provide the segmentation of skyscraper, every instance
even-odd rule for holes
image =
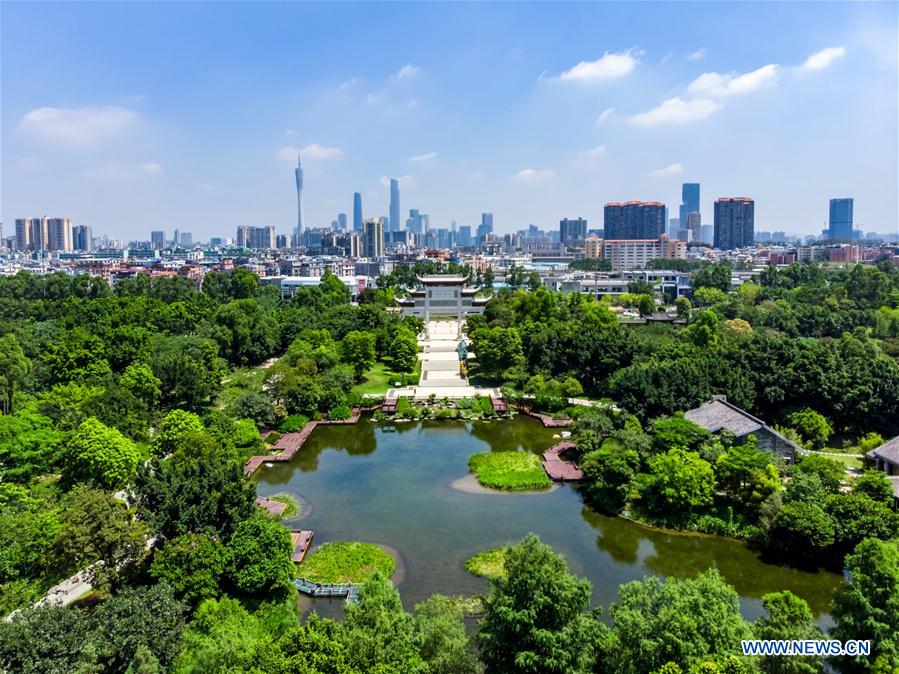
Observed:
[[[390,179],[390,196],[389,219],[389,227],[390,231],[397,231],[402,229],[400,214],[400,203],[399,184],[397,179]]]
[[[303,172],[301,162],[300,154],[298,151],[297,166],[295,169],[296,191],[297,190],[298,209],[297,224],[294,233],[295,243],[298,243],[303,230],[303,204],[302,200],[303,180]]]
[[[384,254],[384,221],[380,218],[366,219],[363,224],[362,243],[364,256],[369,258],[382,257]]]
[[[833,239],[850,239],[854,237],[853,224],[853,207],[854,203],[852,198],[835,198],[830,200],[829,215],[828,238]]]
[[[560,242],[564,243],[569,241],[582,240],[586,239],[587,233],[587,222],[584,218],[572,219],[566,218],[560,221]]]
[[[165,248],[165,235],[164,231],[159,230],[151,231],[151,242],[152,248],[157,250],[161,250]]]
[[[346,213],[340,212],[337,219],[339,229],[345,232],[347,229],[348,222]]]
[[[606,239],[616,240],[633,239],[658,239],[661,234],[665,233],[666,215],[666,206],[659,202],[648,202],[630,201],[623,203],[607,203],[604,207],[604,235]]]
[[[481,222],[477,229],[477,235],[478,243],[482,243],[488,235],[493,233],[493,229],[494,225],[493,220],[493,213],[482,213]]]
[[[700,240],[701,234],[700,195],[700,183],[684,183],[682,186],[682,202],[679,209],[680,228],[689,229],[692,233],[691,240],[696,241]],[[696,215],[691,218],[691,213]]]
[[[744,197],[720,198],[714,202],[714,248],[731,249],[754,245],[754,200]]]
[[[16,233],[16,245],[18,250],[45,251],[72,251],[72,224],[69,218],[50,218],[45,216],[38,218],[32,218],[16,219],[15,223]]]
[[[92,238],[92,230],[91,226],[79,225],[72,228],[72,239],[73,249],[79,251],[89,251],[93,249]]]
[[[363,231],[362,197],[360,192],[354,192],[354,199],[353,222],[354,222],[353,231],[359,233]]]

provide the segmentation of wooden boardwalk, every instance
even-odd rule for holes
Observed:
[[[531,416],[540,420],[544,427],[551,428],[564,428],[570,426],[573,420],[569,419],[556,419],[548,415],[537,412],[527,405],[519,403],[514,406],[522,413]]]
[[[255,501],[257,506],[264,508],[268,513],[275,516],[279,516],[283,514],[287,507],[287,504],[271,500],[264,497],[257,497]]]
[[[291,539],[293,546],[293,552],[291,556],[292,561],[297,563],[302,562],[309,549],[314,534],[314,530],[307,530],[291,529]]]
[[[542,464],[545,471],[550,478],[556,481],[575,481],[583,479],[583,473],[573,461],[568,461],[561,458],[561,454],[577,447],[574,442],[565,440],[557,443],[543,453],[544,460]]]
[[[377,407],[354,407],[349,418],[340,420],[331,420],[327,419],[310,421],[298,432],[286,433],[280,436],[277,442],[272,445],[273,454],[252,456],[245,464],[244,469],[245,476],[251,476],[263,463],[272,462],[287,462],[293,459],[296,454],[314,430],[319,425],[333,425],[354,424],[358,422],[362,414],[370,412]],[[265,437],[271,433],[268,432],[261,437]]]

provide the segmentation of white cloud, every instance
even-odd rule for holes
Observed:
[[[434,151],[422,154],[411,156],[409,159],[410,162],[415,163],[425,164],[430,163],[437,157],[438,153]]]
[[[410,99],[406,104],[408,108],[412,108],[413,109],[418,107],[418,100],[416,99]]]
[[[143,171],[147,173],[157,174],[163,172],[163,168],[159,163],[153,162],[149,162],[142,164],[139,168]]]
[[[607,108],[601,112],[598,116],[596,120],[596,126],[600,126],[606,122],[611,118],[614,113],[614,108]]]
[[[355,86],[359,82],[359,78],[353,77],[341,83],[337,88],[337,92],[344,92]]]
[[[692,61],[696,61],[700,60],[705,57],[707,51],[703,48],[700,48],[688,55],[687,59]]]
[[[298,153],[301,153],[303,159],[324,160],[343,157],[344,153],[342,149],[338,147],[323,146],[317,143],[313,143],[302,148],[294,145],[285,146],[279,149],[276,153],[277,157],[285,161],[295,162],[297,158]]]
[[[411,64],[405,64],[394,76],[398,79],[406,79],[411,78],[418,74],[420,68]]]
[[[296,135],[296,130],[294,129],[287,129],[285,132],[285,137],[292,137]]]
[[[310,159],[330,159],[343,157],[344,153],[341,148],[332,146],[324,146],[317,143],[313,143],[304,147],[300,150],[302,157]]]
[[[413,181],[413,176],[408,174],[397,177],[396,179],[399,183],[401,187],[410,185]],[[388,176],[382,176],[378,182],[384,187],[389,187],[391,178]]]
[[[667,177],[683,174],[683,166],[678,163],[674,163],[666,167],[651,171],[649,175],[651,177]]]
[[[594,61],[583,61],[559,74],[555,79],[562,81],[575,81],[588,83],[615,79],[625,76],[632,72],[639,61],[629,50],[615,53],[605,52],[603,56]]]
[[[687,88],[692,95],[722,97],[750,92],[762,88],[774,85],[780,76],[781,68],[775,64],[769,64],[753,71],[740,75],[733,73],[722,74],[715,72],[704,73],[694,80]]]
[[[201,191],[207,192],[211,192],[215,190],[215,185],[208,183],[201,183],[197,185],[197,189]]]
[[[512,176],[512,179],[517,181],[530,183],[541,182],[554,178],[554,172],[548,169],[540,170],[530,168],[526,168],[519,171]]]
[[[584,152],[585,155],[591,158],[597,158],[601,157],[605,155],[606,149],[604,145],[599,145]]]
[[[45,141],[78,144],[86,144],[111,139],[121,134],[138,121],[139,115],[135,111],[116,106],[90,106],[78,108],[69,108],[41,107],[26,113],[19,124],[19,129],[35,137]]]
[[[712,100],[700,98],[685,101],[678,97],[674,97],[666,100],[660,105],[646,112],[630,117],[630,121],[634,124],[645,127],[652,127],[669,124],[685,124],[706,119],[720,108],[720,104]]]
[[[839,47],[832,47],[823,49],[809,56],[806,60],[800,67],[801,70],[809,71],[812,70],[820,70],[828,67],[835,60],[841,58],[845,55],[845,48],[841,46]]]
[[[366,97],[367,103],[371,104],[375,103],[380,97],[380,94],[371,93],[367,93],[367,99]]]

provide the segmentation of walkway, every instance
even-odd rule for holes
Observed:
[[[557,481],[575,481],[583,479],[583,473],[574,462],[562,459],[560,455],[565,452],[576,447],[574,442],[565,440],[554,445],[543,453],[544,460],[542,464],[545,471],[550,478]]]
[[[387,393],[387,403],[396,398],[404,396],[419,400],[427,399],[432,395],[439,399],[444,398],[456,399],[469,398],[479,395],[490,397],[501,397],[497,389],[473,386],[460,374],[460,363],[457,350],[459,342],[460,326],[457,320],[433,320],[429,322],[427,331],[419,336],[418,341],[420,347],[421,373],[419,384],[400,388],[389,389]]]
[[[314,530],[305,530],[291,529],[291,539],[293,547],[293,552],[291,556],[292,561],[296,563],[302,562],[310,546],[314,534]]]

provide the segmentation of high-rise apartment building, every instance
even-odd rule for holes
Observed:
[[[603,240],[597,237],[590,237],[585,240],[585,257],[588,259],[601,259],[603,255],[602,253],[603,247]]]
[[[587,238],[587,220],[580,217],[576,219],[571,219],[565,218],[560,221],[560,242],[564,243],[574,241],[581,241]]]
[[[165,248],[165,235],[164,231],[159,230],[151,231],[151,244],[152,248],[157,250],[161,250]]]
[[[15,219],[17,249],[24,251],[62,251],[66,252],[73,250],[72,239],[72,224],[69,218],[50,218],[45,216],[40,218],[31,218]]]
[[[361,234],[363,230],[362,196],[359,192],[354,192],[353,231]]]
[[[265,226],[261,227],[249,226],[244,225],[237,228],[237,238],[236,245],[239,247],[253,249],[264,249],[268,250],[277,248],[277,240],[274,226]]]
[[[186,248],[192,247],[193,243],[192,234],[191,232],[181,232],[180,235],[179,241],[177,242],[181,247]]]
[[[398,231],[402,229],[400,214],[400,203],[399,182],[395,179],[390,179],[390,194],[389,217],[389,227],[390,231]]]
[[[682,186],[682,202],[679,209],[680,228],[684,229],[688,229],[692,232],[691,240],[696,241],[700,240],[701,234],[700,195],[700,183],[684,183]]]
[[[671,239],[665,234],[661,234],[657,239],[643,239],[605,240],[601,242],[602,255],[606,259],[611,260],[612,270],[617,271],[636,269],[645,269],[650,261],[657,259],[686,259],[686,242]]]
[[[374,218],[363,221],[362,245],[364,256],[370,258],[382,257],[384,254],[384,223],[382,218]]]
[[[853,224],[853,207],[854,203],[852,198],[835,198],[830,200],[829,205],[829,222],[827,234],[829,239],[850,239],[854,237]]]
[[[666,206],[660,202],[648,202],[630,201],[623,203],[606,203],[604,209],[604,236],[608,239],[618,240],[627,239],[658,239],[665,231],[666,218]]]
[[[754,200],[744,197],[736,197],[734,198],[719,198],[714,205],[714,248],[731,249],[754,245]]]
[[[73,249],[77,251],[81,251],[85,252],[93,249],[93,244],[92,229],[90,226],[81,225],[72,227],[72,241]]]

